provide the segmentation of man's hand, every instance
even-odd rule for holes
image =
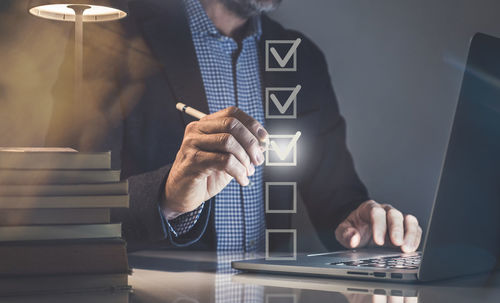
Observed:
[[[336,239],[345,247],[351,249],[366,246],[372,244],[379,246],[393,246],[400,247],[403,252],[414,252],[419,246],[422,234],[422,230],[416,218],[411,215],[403,215],[400,211],[387,204],[379,204],[372,200],[363,203],[346,218],[337,228],[335,232]]]
[[[260,123],[236,107],[230,107],[207,116],[198,121],[190,123],[186,128],[182,144],[173,164],[165,185],[165,198],[161,206],[166,218],[170,220],[182,214],[193,210],[217,194],[234,178],[240,185],[245,186],[249,184],[248,176],[254,175],[255,167],[264,163],[263,149],[259,143],[267,139],[268,133]]]

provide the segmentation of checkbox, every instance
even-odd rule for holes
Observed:
[[[279,71],[284,72],[297,71],[297,49],[301,42],[301,38],[294,40],[266,40],[265,45],[265,71]]]
[[[293,293],[289,294],[266,294],[266,296],[265,303],[296,303],[298,302],[298,298],[297,294]]]
[[[266,213],[296,213],[297,209],[297,182],[265,182],[265,207]]]
[[[301,89],[301,85],[297,85],[296,87],[274,87],[266,88],[265,93],[265,119],[297,119],[297,96]]]
[[[265,240],[265,260],[296,260],[297,252],[297,236],[296,229],[266,229]]]
[[[301,131],[297,131],[295,135],[269,135],[269,142],[268,147],[266,150],[266,157],[265,166],[297,166],[297,142],[301,135]]]

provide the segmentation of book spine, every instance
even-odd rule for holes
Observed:
[[[110,209],[106,208],[78,208],[76,209],[12,209],[4,210],[0,209],[0,226],[12,226],[35,225],[52,225],[75,224],[110,224]]]
[[[121,238],[121,224],[90,224],[88,225],[57,225],[35,226],[8,226],[0,227],[0,242],[30,241],[45,240],[57,240],[80,239]]]
[[[83,153],[57,152],[53,153],[49,152],[0,152],[0,169],[82,169],[111,169],[111,155],[109,152],[101,153]]]
[[[105,241],[95,242],[87,243],[76,243],[47,245],[36,243],[25,245],[18,245],[0,246],[0,276],[27,275],[72,274],[98,274],[127,273],[129,269],[125,245],[125,241]]]
[[[121,195],[119,196],[57,196],[49,197],[51,196],[30,197],[32,196],[24,197],[0,197],[0,209],[24,209],[47,208],[127,208],[129,205],[129,195]]]
[[[0,186],[0,196],[76,196],[99,195],[124,195],[128,194],[128,182],[126,180],[115,183],[91,184],[46,185],[6,185]]]
[[[100,274],[96,275],[90,274],[82,275],[50,275],[40,276],[18,277],[0,278],[0,296],[12,296],[21,294],[24,295],[28,294],[32,295],[39,294],[51,294],[80,292],[93,293],[99,291],[111,291],[128,288],[128,274]]]
[[[120,182],[120,171],[108,170],[0,170],[0,184],[5,185],[15,185],[38,184],[84,184],[107,183]]]

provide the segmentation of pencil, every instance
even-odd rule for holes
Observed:
[[[176,108],[180,111],[181,111],[197,119],[201,119],[207,115],[207,114],[204,113],[198,110],[188,106],[183,103],[180,103],[180,102],[176,104]]]
[[[178,110],[187,114],[197,119],[200,119],[208,115],[204,113],[183,103],[179,102],[176,105],[177,110]],[[268,142],[259,140],[259,144],[262,148],[267,149],[268,147]]]

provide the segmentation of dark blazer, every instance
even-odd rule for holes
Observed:
[[[60,70],[59,80],[54,87],[55,104],[46,146],[72,146],[82,150],[112,150],[114,167],[121,167],[123,179],[128,179],[130,187],[130,209],[113,212],[113,219],[123,222],[124,236],[132,247],[138,243],[165,243],[172,246],[184,245],[194,249],[216,249],[213,217],[214,199],[207,202],[201,217],[194,229],[179,239],[165,240],[158,205],[170,167],[181,144],[185,127],[192,119],[174,109],[176,102],[181,101],[204,112],[209,112],[201,76],[187,21],[180,0],[144,0],[129,2],[129,17],[120,22],[86,26],[85,57],[85,104],[68,103],[72,96],[71,57],[71,41],[68,42],[67,57]],[[298,32],[287,30],[264,14],[262,18],[263,33],[260,45],[262,87],[302,86],[297,106],[297,120],[266,120],[265,124],[270,133],[294,133],[299,129],[302,133],[298,150],[297,167],[264,167],[264,181],[296,181],[314,226],[325,245],[330,249],[340,248],[333,235],[337,225],[362,202],[368,199],[367,191],[356,174],[351,156],[346,147],[344,120],[340,114],[323,53],[308,39]],[[292,40],[302,38],[298,51],[297,72],[264,72],[264,40]],[[291,214],[267,214],[266,219],[267,228],[289,228]]]

